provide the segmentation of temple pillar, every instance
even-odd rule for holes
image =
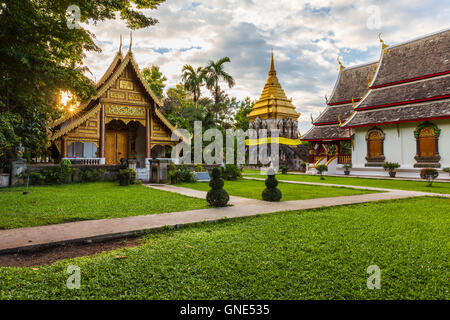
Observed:
[[[309,144],[309,154],[308,156],[309,160],[308,158],[309,163],[314,163],[314,143],[310,141]]]
[[[145,147],[146,145],[145,152],[146,152],[145,159],[145,167],[149,166],[149,160],[151,157],[151,108],[147,108],[149,109],[146,109],[146,116],[145,137]]]
[[[104,159],[105,158],[105,154],[106,136],[106,131],[105,114],[105,110],[104,105],[101,106],[100,121],[100,148],[99,157]]]
[[[67,142],[65,137],[64,136],[61,140],[61,158],[67,158]]]

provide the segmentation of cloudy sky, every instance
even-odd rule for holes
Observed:
[[[301,114],[299,126],[303,134],[310,126],[310,114],[316,117],[324,107],[324,96],[331,94],[338,71],[337,56],[341,57],[342,64],[349,66],[377,60],[380,52],[380,44],[377,38],[378,33],[382,31],[382,37],[387,44],[398,43],[450,27],[450,7],[447,0],[404,0],[388,1],[366,0],[315,0],[311,1],[297,0],[281,0],[273,1],[251,0],[167,0],[155,11],[148,11],[149,15],[160,20],[157,25],[133,32],[133,52],[141,68],[157,64],[168,79],[167,86],[172,87],[179,82],[182,66],[187,63],[196,66],[206,65],[208,61],[227,56],[232,60],[225,68],[236,80],[236,86],[226,92],[243,100],[247,95],[253,99],[259,98],[266,80],[270,58],[270,49],[274,48],[275,62],[278,77],[288,97],[292,97],[294,105]],[[88,54],[85,62],[97,80],[102,76],[117,50],[119,45],[119,34],[123,35],[124,49],[128,48],[129,32],[124,22],[119,20],[85,26],[95,34],[97,43],[103,49],[102,53]]]

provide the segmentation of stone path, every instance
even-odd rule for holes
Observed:
[[[290,210],[304,210],[317,208],[362,203],[381,200],[389,200],[430,195],[435,196],[450,196],[411,191],[388,190],[388,192],[348,196],[268,203],[263,201],[238,197],[231,197],[231,206],[223,208],[215,208],[158,214],[145,215],[121,218],[83,221],[35,227],[6,230],[0,230],[0,253],[31,249],[58,244],[117,238],[160,228],[167,226],[176,227],[180,225],[217,220],[252,216]],[[147,185],[148,187],[204,199],[207,192],[168,185]],[[348,188],[361,188],[386,191],[384,189],[349,186],[344,186]]]

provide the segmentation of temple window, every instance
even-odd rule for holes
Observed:
[[[367,154],[366,159],[367,161],[366,166],[381,166],[385,159],[384,154],[384,144],[385,134],[381,129],[377,128],[373,128],[367,132],[366,136],[367,146]]]
[[[97,156],[97,147],[94,143],[90,142],[82,143],[84,142],[74,142],[68,146],[67,155],[70,158],[96,158]]]
[[[438,144],[440,132],[436,125],[427,122],[422,124],[417,127],[414,133],[416,140],[416,153],[415,160],[418,162],[413,166],[418,167],[440,167],[439,163],[440,159],[438,148]]]

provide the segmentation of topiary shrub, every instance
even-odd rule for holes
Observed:
[[[281,164],[280,169],[282,173],[283,174],[287,174],[288,172],[288,167],[286,165],[282,165]]]
[[[443,168],[443,171],[447,173],[449,173],[450,176],[450,167],[445,167],[447,168]]]
[[[242,175],[241,171],[236,165],[232,164],[227,164],[223,167],[221,167],[222,178],[225,180],[235,180],[241,177],[242,177]]]
[[[316,168],[316,169],[319,173],[320,175],[320,179],[323,180],[324,180],[323,173],[324,172],[328,171],[328,169],[327,165],[318,165]]]
[[[273,171],[269,171],[267,179],[265,181],[266,189],[262,192],[262,196],[263,200],[267,201],[276,202],[281,200],[282,196],[282,195],[281,191],[277,188],[278,182],[275,177],[275,173]]]
[[[420,172],[420,177],[428,181],[428,187],[432,187],[433,180],[437,178],[439,175],[438,171],[436,169],[432,168],[422,168]]]
[[[119,182],[121,186],[127,186],[135,183],[136,175],[136,171],[133,169],[121,169],[118,174]]]
[[[212,178],[209,184],[211,190],[207,194],[206,200],[211,206],[216,207],[223,207],[227,206],[229,200],[229,196],[226,190],[223,189],[224,181],[221,177],[221,171],[217,168],[212,169]]]

